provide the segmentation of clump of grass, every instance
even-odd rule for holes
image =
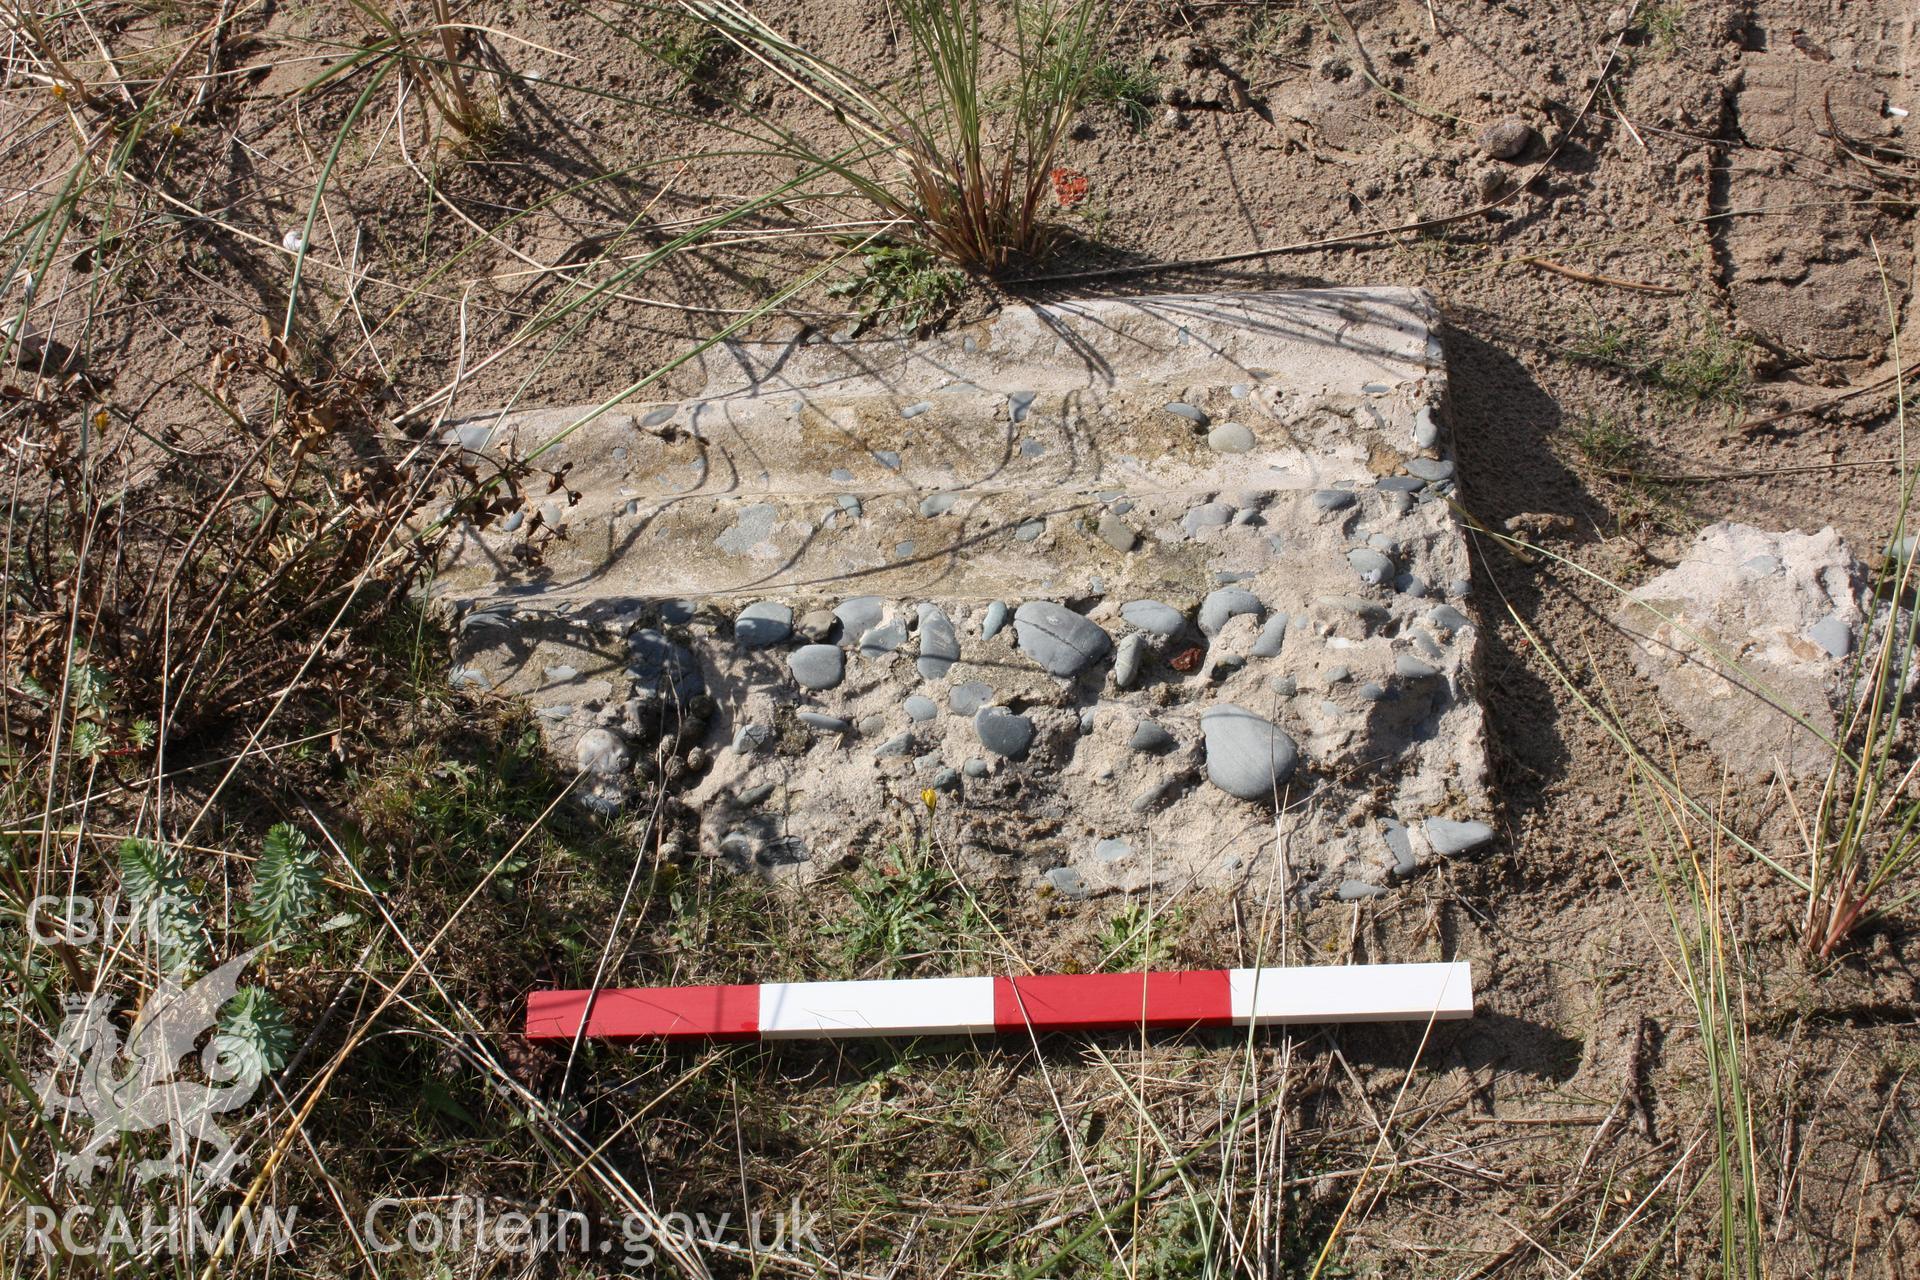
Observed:
[[[1160,77],[1145,60],[1129,64],[1111,60],[1096,63],[1087,74],[1086,100],[1089,104],[1114,106],[1136,132],[1144,128],[1149,120],[1152,106],[1159,100]]]
[[[1590,465],[1606,471],[1617,471],[1630,467],[1641,458],[1645,445],[1636,433],[1619,418],[1610,414],[1584,415],[1573,428],[1572,439],[1576,449]]]
[[[1663,354],[1651,367],[1650,378],[1653,384],[1675,399],[1701,405],[1739,406],[1752,379],[1755,353],[1754,344],[1734,337],[1717,325],[1710,325],[1687,346]]]
[[[898,848],[890,848],[880,864],[849,885],[852,913],[826,927],[828,933],[843,938],[845,962],[850,971],[864,975],[890,976],[907,971],[911,959],[936,951],[949,936],[958,932],[953,879],[944,868],[928,860],[910,866],[902,865]]]
[[[481,74],[472,64],[471,53],[478,40],[470,24],[455,22],[448,0],[430,0],[430,20],[422,26],[409,23],[391,0],[349,0],[353,7],[378,33],[372,43],[338,63],[309,85],[310,89],[356,68],[398,67],[428,101],[435,116],[471,142],[482,142],[500,132],[505,118],[498,97],[481,93],[476,85]]]
[[[871,247],[862,254],[863,269],[854,277],[827,287],[828,295],[854,299],[861,305],[861,318],[854,332],[860,333],[883,319],[893,318],[900,329],[923,335],[945,320],[966,290],[966,277],[959,271],[943,264],[923,245],[882,243]]]
[[[907,228],[918,244],[960,270],[992,278],[1047,256],[1055,235],[1041,217],[1049,190],[1049,173],[1077,110],[1087,102],[1094,71],[1093,43],[1104,6],[1092,0],[1016,0],[1011,18],[1013,81],[1002,89],[988,83],[984,64],[991,45],[980,0],[905,0],[898,6],[918,72],[899,88],[879,86],[782,36],[738,0],[681,0],[689,12],[830,115],[846,142],[838,148],[818,143],[798,132],[761,122],[766,149],[807,169],[818,169],[844,185],[839,199],[850,198]]]
[[[1102,956],[1101,968],[1108,971],[1127,972],[1156,968],[1171,959],[1175,949],[1174,943],[1183,920],[1183,913],[1177,908],[1155,912],[1147,903],[1136,898],[1128,900],[1106,923],[1095,942]]]
[[[1684,30],[1687,6],[1684,0],[1665,0],[1665,2],[1647,6],[1641,10],[1636,26],[1643,33],[1649,47],[1660,57],[1670,57],[1679,52],[1684,42]]]

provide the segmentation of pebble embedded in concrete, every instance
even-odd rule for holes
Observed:
[[[876,596],[858,596],[845,599],[833,610],[833,614],[840,622],[843,642],[851,644],[878,625],[884,616],[886,601]]]
[[[993,601],[988,607],[984,615],[981,628],[982,639],[991,639],[1005,626],[1009,612],[1006,604],[1001,601]]]
[[[1149,720],[1143,720],[1137,726],[1130,740],[1130,746],[1133,750],[1152,753],[1162,751],[1172,746],[1175,740],[1172,734],[1159,723]]]
[[[953,714],[970,718],[983,706],[992,701],[996,693],[993,687],[981,681],[973,680],[954,685],[948,692],[948,703]]]
[[[918,607],[919,654],[917,660],[917,669],[924,679],[935,680],[944,679],[950,669],[960,656],[960,649],[954,626],[945,611],[936,604],[922,602]]]
[[[1133,632],[1123,638],[1119,644],[1114,667],[1114,681],[1117,688],[1124,689],[1130,687],[1138,677],[1146,655],[1146,643],[1143,633]]]
[[[974,723],[976,734],[984,748],[997,755],[1014,760],[1024,759],[1030,747],[1035,732],[1032,720],[1027,716],[1012,713],[997,707],[985,707],[975,714]]]
[[[1165,637],[1175,636],[1185,629],[1186,622],[1184,614],[1179,610],[1157,600],[1138,600],[1125,603],[1121,608],[1121,616],[1125,622],[1146,632]]]
[[[761,601],[746,606],[736,617],[734,634],[736,643],[745,648],[763,648],[778,644],[787,639],[792,630],[793,612],[791,607],[777,602]]]
[[[1202,602],[1198,616],[1199,629],[1208,636],[1218,635],[1232,617],[1247,614],[1258,615],[1263,612],[1263,607],[1257,597],[1244,589],[1235,587],[1224,587],[1212,591]]]
[[[876,660],[894,652],[904,645],[908,637],[905,621],[897,618],[868,631],[860,637],[858,648],[860,656],[869,660]]]
[[[1391,579],[1396,572],[1392,559],[1369,547],[1361,547],[1348,552],[1349,562],[1362,579],[1370,585],[1378,585]]]
[[[1491,841],[1496,833],[1488,824],[1476,821],[1463,821],[1441,818],[1426,818],[1422,824],[1422,828],[1429,842],[1437,853],[1449,856],[1468,852]]]
[[[1278,795],[1278,788],[1290,778],[1297,763],[1297,747],[1290,736],[1263,717],[1231,703],[1220,703],[1202,714],[1201,723],[1209,781],[1235,797],[1248,800],[1272,800]]]
[[[839,685],[844,677],[844,653],[838,646],[827,644],[809,644],[796,649],[788,658],[789,667],[796,681],[804,688],[816,691],[830,689]]]
[[[929,698],[916,694],[908,697],[902,705],[910,720],[917,722],[924,722],[932,720],[939,714],[937,705]]]
[[[1101,627],[1063,605],[1049,601],[1031,601],[1020,606],[1013,616],[1019,648],[1050,674],[1062,678],[1070,678],[1109,655],[1113,642]]]
[[[1215,427],[1209,432],[1207,440],[1209,448],[1214,452],[1226,454],[1243,454],[1249,452],[1255,447],[1256,441],[1252,431],[1240,423],[1228,422]]]
[[[1139,537],[1128,524],[1112,512],[1105,512],[1099,519],[1097,529],[1099,536],[1116,551],[1122,554],[1130,553],[1134,549]]]
[[[843,718],[820,712],[809,710],[802,710],[795,714],[797,719],[810,727],[827,732],[844,734],[850,732],[853,727],[851,723]]]

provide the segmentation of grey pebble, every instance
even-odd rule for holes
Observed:
[[[624,771],[628,762],[628,754],[625,742],[619,735],[606,728],[593,728],[582,734],[576,743],[575,754],[577,767],[585,772],[604,777],[616,775]]]
[[[954,685],[948,692],[949,707],[954,714],[971,718],[984,705],[990,702],[996,694],[993,687],[981,681],[973,680]]]
[[[1326,680],[1330,686],[1348,681],[1352,676],[1351,668],[1344,664],[1337,664],[1326,671]]]
[[[1229,422],[1218,425],[1209,432],[1207,439],[1208,447],[1216,453],[1233,454],[1242,454],[1253,450],[1256,442],[1253,432],[1242,424]]]
[[[1371,702],[1377,702],[1386,698],[1387,692],[1385,688],[1378,683],[1369,681],[1361,685],[1357,691],[1357,695],[1364,701]]]
[[[832,612],[841,624],[843,641],[850,643],[860,638],[880,623],[884,615],[886,600],[877,596],[861,596],[845,599]]]
[[[1282,651],[1290,619],[1284,614],[1275,614],[1266,621],[1259,636],[1252,647],[1251,652],[1254,657],[1275,657]]]
[[[916,548],[915,540],[902,540],[894,548],[894,555],[896,559],[909,559],[915,554]]]
[[[1229,524],[1233,516],[1234,508],[1228,504],[1221,502],[1211,502],[1196,506],[1188,511],[1182,522],[1183,528],[1189,536],[1196,535],[1200,529]]]
[[[1406,470],[1412,475],[1429,482],[1436,482],[1448,479],[1452,476],[1455,468],[1452,461],[1415,457],[1406,462]]]
[[[1427,611],[1425,616],[1428,622],[1440,629],[1451,632],[1458,631],[1469,625],[1469,619],[1457,609],[1448,604],[1440,604]]]
[[[859,638],[858,653],[869,660],[876,660],[899,649],[907,641],[908,633],[904,620],[896,619],[871,629]]]
[[[915,722],[923,722],[931,720],[939,714],[937,705],[930,698],[916,694],[905,699],[903,707],[910,719]]]
[[[1133,550],[1138,540],[1137,534],[1125,521],[1110,511],[1102,514],[1098,522],[1097,531],[1100,537],[1118,552],[1125,554]]]
[[[860,518],[863,513],[863,507],[859,498],[855,495],[842,493],[836,496],[835,500],[838,507],[854,519]]]
[[[886,740],[874,750],[873,755],[875,759],[903,758],[912,753],[912,737],[909,731],[902,731]]]
[[[1459,821],[1441,818],[1426,818],[1422,824],[1426,837],[1436,852],[1448,856],[1468,852],[1494,839],[1495,832],[1489,825],[1476,821]]]
[[[808,644],[797,649],[789,656],[788,663],[795,680],[804,688],[817,691],[836,687],[844,679],[844,653],[838,646],[827,644]]]
[[[931,680],[944,679],[960,655],[960,648],[953,624],[943,609],[933,603],[921,603],[918,607],[919,656],[915,665],[922,677]]]
[[[1325,489],[1316,491],[1311,495],[1310,502],[1317,509],[1330,512],[1344,509],[1353,505],[1356,499],[1352,491],[1335,489]]]
[[[1356,879],[1348,879],[1341,882],[1337,890],[1337,898],[1342,901],[1357,901],[1374,898],[1383,895],[1386,891],[1383,887]]]
[[[1424,487],[1425,481],[1415,476],[1392,476],[1380,478],[1376,482],[1376,488],[1384,493],[1410,494]]]
[[[985,748],[996,755],[1016,760],[1023,759],[1027,753],[1034,735],[1034,727],[1030,718],[1008,712],[998,707],[981,708],[974,719],[976,733]]]
[[[1383,823],[1383,836],[1394,859],[1393,870],[1396,877],[1405,878],[1414,874],[1418,868],[1411,842],[1404,824],[1395,819],[1385,819]]]
[[[872,452],[872,456],[886,468],[893,471],[899,471],[901,464],[901,455],[896,451],[877,450]]]
[[[1274,677],[1269,682],[1269,687],[1276,695],[1284,697],[1293,697],[1297,692],[1297,679],[1292,676]]]
[[[1030,543],[1036,540],[1045,530],[1045,519],[1030,519],[1019,525],[1015,530],[1013,536],[1017,541]]]
[[[1005,626],[1008,616],[1008,607],[1004,602],[994,601],[988,606],[982,623],[981,632],[982,639],[990,639]]]
[[[885,728],[886,722],[885,716],[874,713],[862,717],[859,722],[860,733],[864,736],[876,736]]]
[[[1437,675],[1439,670],[1430,664],[1409,654],[1402,653],[1395,658],[1395,674],[1404,679],[1413,680],[1426,679]]]
[[[1119,838],[1104,838],[1097,841],[1093,848],[1093,855],[1102,862],[1110,864],[1130,858],[1134,852],[1132,845],[1126,840]]]
[[[735,800],[739,807],[750,808],[758,805],[772,795],[776,785],[771,782],[764,782],[749,788],[738,795]]]
[[[1416,446],[1422,448],[1432,447],[1437,441],[1438,427],[1431,406],[1422,406],[1416,413],[1414,421],[1413,439]]]
[[[851,731],[853,726],[845,719],[824,713],[810,710],[802,710],[796,713],[796,718],[802,723],[819,730],[844,734]]]
[[[842,484],[851,483],[854,479],[853,473],[845,468],[834,468],[829,473],[830,479]]]
[[[1018,390],[1008,394],[1009,419],[1016,424],[1023,422],[1027,417],[1036,398],[1036,393],[1032,391]]]
[[[1119,644],[1114,667],[1114,679],[1116,687],[1123,689],[1130,687],[1138,677],[1146,654],[1146,642],[1143,633],[1135,632],[1127,635]]]
[[[1392,578],[1396,572],[1392,559],[1369,547],[1361,547],[1348,552],[1349,563],[1362,580],[1371,585],[1378,585]]]
[[[1057,894],[1062,897],[1074,900],[1082,900],[1089,896],[1089,889],[1078,871],[1070,867],[1061,866],[1050,869],[1046,874],[1046,879]]]
[[[1828,615],[1811,626],[1806,633],[1808,638],[1835,658],[1846,658],[1853,647],[1852,631],[1845,622],[1835,615]]]
[[[1058,677],[1069,678],[1106,657],[1112,648],[1112,641],[1105,631],[1090,620],[1058,603],[1047,601],[1031,601],[1020,606],[1014,613],[1015,629],[1020,649],[1051,674]]]
[[[977,758],[972,758],[963,763],[962,770],[965,776],[977,779],[987,776],[989,770],[986,762]]]
[[[1156,600],[1140,600],[1124,603],[1121,608],[1121,615],[1124,621],[1139,629],[1156,635],[1169,637],[1178,635],[1185,627],[1185,617],[1181,611]]]
[[[1291,777],[1297,762],[1298,752],[1294,741],[1283,731],[1264,718],[1234,704],[1222,703],[1208,709],[1201,717],[1208,778],[1215,786],[1243,800],[1268,800],[1274,797],[1278,787]]]
[[[1246,590],[1235,587],[1223,587],[1211,592],[1203,601],[1199,610],[1198,621],[1201,631],[1208,636],[1218,635],[1232,617],[1247,614],[1258,615],[1263,612],[1263,607],[1258,599]]]
[[[1202,410],[1190,404],[1176,401],[1164,405],[1165,411],[1204,427],[1210,422],[1209,416]]]
[[[951,492],[931,493],[918,504],[919,515],[924,518],[932,518],[948,512],[955,504],[959,495]]]
[[[737,646],[754,649],[768,647],[786,640],[792,631],[793,611],[789,606],[775,602],[761,601],[749,605],[740,611],[735,620],[734,636]]]
[[[1154,784],[1137,794],[1130,803],[1131,810],[1136,813],[1145,813],[1156,807],[1184,785],[1186,779],[1184,775],[1177,775]]]
[[[1462,578],[1452,580],[1447,584],[1446,594],[1451,598],[1464,598],[1471,593],[1471,583],[1469,579]]]
[[[1158,723],[1150,720],[1143,720],[1136,727],[1129,744],[1133,750],[1144,752],[1156,752],[1164,750],[1174,744],[1175,740],[1172,734]]]
[[[936,771],[931,781],[931,785],[935,790],[944,792],[953,790],[960,785],[960,772],[950,767],[942,767]]]
[[[903,406],[900,410],[900,416],[904,419],[912,419],[930,411],[934,407],[931,401],[922,400],[909,405]]]
[[[747,754],[754,753],[773,739],[773,727],[763,723],[747,723],[741,725],[735,732],[731,741],[732,748],[736,753]]]

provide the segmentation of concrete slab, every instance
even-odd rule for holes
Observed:
[[[460,619],[456,677],[532,700],[552,748],[589,771],[588,801],[614,807],[637,782],[665,773],[700,817],[702,851],[800,876],[881,850],[931,787],[940,797],[936,830],[979,869],[1018,874],[1069,898],[1153,883],[1273,883],[1276,821],[1300,890],[1363,897],[1438,856],[1424,819],[1474,827],[1486,808],[1482,717],[1471,690],[1475,630],[1443,429],[1446,376],[1430,303],[1413,290],[1343,290],[1115,299],[1021,308],[926,343],[809,341],[731,347],[709,364],[707,393],[690,403],[627,405],[571,432],[583,409],[485,416],[449,429],[481,454],[531,456],[565,482],[486,530],[460,530],[434,592]]]

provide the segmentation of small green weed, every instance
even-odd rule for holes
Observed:
[[[1644,453],[1644,443],[1620,418],[1610,414],[1583,415],[1572,431],[1572,441],[1583,458],[1594,467],[1611,472],[1630,468]]]
[[[931,251],[918,245],[886,243],[870,249],[861,256],[865,268],[859,275],[827,287],[830,295],[858,300],[862,308],[856,335],[889,316],[897,320],[899,329],[920,335],[932,330],[949,315],[966,289],[966,276],[956,269],[942,265]]]
[[[678,22],[668,26],[647,45],[660,62],[697,86],[718,72],[734,49],[719,31],[708,25],[685,22]]]
[[[1159,99],[1160,76],[1144,60],[1131,64],[1110,60],[1093,65],[1088,72],[1085,94],[1088,104],[1107,104],[1116,108],[1137,133],[1149,122],[1151,108]]]
[[[1753,376],[1755,348],[1751,342],[1736,338],[1717,326],[1710,326],[1688,346],[1662,356],[1653,367],[1650,379],[1656,386],[1675,399],[1703,405],[1740,406]]]
[[[1174,941],[1183,920],[1183,913],[1176,908],[1156,912],[1148,904],[1133,898],[1108,920],[1097,940],[1103,958],[1102,969],[1115,972],[1128,972],[1154,968],[1170,959],[1174,950]]]
[[[1684,27],[1686,16],[1686,5],[1683,0],[1669,0],[1665,3],[1651,5],[1643,9],[1636,25],[1643,34],[1649,47],[1661,58],[1669,57],[1679,52],[1684,43]]]
[[[849,886],[854,910],[849,918],[827,925],[826,932],[844,938],[846,965],[851,972],[878,971],[882,977],[903,972],[905,960],[937,950],[943,938],[956,931],[952,877],[942,867],[929,863],[911,868],[900,867],[897,848],[890,848],[883,864]]]

